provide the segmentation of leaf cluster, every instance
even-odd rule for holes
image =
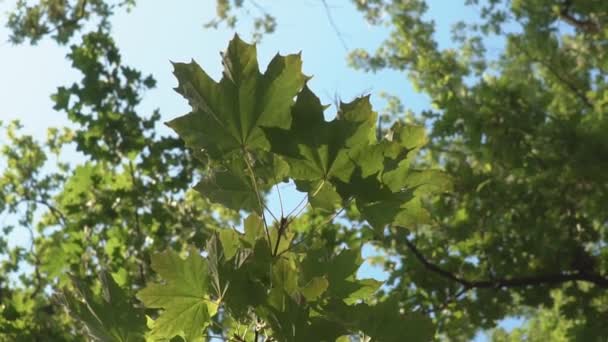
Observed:
[[[301,61],[299,55],[275,56],[263,74],[259,71],[255,47],[235,37],[223,55],[224,72],[221,81],[215,82],[195,62],[174,64],[179,84],[176,90],[190,102],[192,112],[166,123],[183,138],[186,144],[210,168],[195,189],[210,201],[232,209],[251,213],[243,222],[243,231],[222,227],[211,231],[203,255],[194,247],[185,259],[170,251],[152,257],[152,267],[165,283],[151,284],[137,294],[146,307],[164,309],[153,323],[149,338],[170,339],[177,335],[189,341],[203,338],[205,329],[218,332],[225,338],[256,341],[261,335],[267,340],[294,341],[332,341],[344,336],[360,334],[383,341],[400,340],[402,336],[411,336],[412,340],[428,340],[434,331],[428,318],[373,296],[381,284],[371,279],[357,279],[356,273],[362,262],[359,249],[330,248],[315,236],[335,217],[335,211],[352,200],[361,214],[379,235],[389,225],[407,223],[425,215],[419,201],[421,195],[443,190],[447,180],[439,172],[410,169],[411,157],[425,141],[422,128],[396,124],[384,140],[377,141],[375,127],[376,117],[366,97],[341,105],[335,120],[326,122],[323,113],[325,108],[305,84],[308,78],[301,73]],[[299,212],[268,223],[265,193],[279,182],[294,181],[298,189],[306,193],[312,211],[324,212],[327,220],[317,227],[304,227],[304,234],[294,230]]]

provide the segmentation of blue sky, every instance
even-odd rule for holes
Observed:
[[[204,29],[203,24],[215,16],[214,1],[184,0],[177,7],[173,1],[142,1],[129,13],[119,13],[113,20],[115,39],[121,50],[125,62],[145,72],[154,73],[159,85],[144,98],[141,112],[148,112],[158,107],[166,119],[187,111],[187,104],[171,90],[176,84],[171,72],[170,61],[188,61],[193,58],[213,76],[219,77],[221,70],[219,54],[236,31],[246,39],[250,38],[250,22],[245,15],[236,29]],[[326,17],[326,13],[320,0],[297,1],[258,1],[264,8],[278,17],[278,29],[276,33],[266,37],[258,47],[261,65],[265,65],[276,52],[284,54],[302,51],[305,73],[315,76],[309,84],[325,103],[331,103],[336,94],[345,101],[369,92],[377,108],[381,108],[382,102],[378,95],[383,90],[400,96],[408,107],[419,110],[428,106],[426,96],[414,93],[404,74],[389,71],[372,74],[356,72],[347,66],[344,49]],[[64,58],[68,47],[59,47],[53,42],[45,39],[36,46],[13,46],[3,41],[8,35],[7,29],[0,26],[0,94],[6,94],[0,104],[0,119],[5,120],[18,117],[22,120],[28,133],[43,136],[48,126],[66,124],[65,115],[53,113],[49,96],[58,85],[65,85],[77,80],[79,76]],[[329,0],[328,4],[334,19],[348,47],[374,49],[388,34],[387,28],[367,25],[348,0]],[[449,45],[450,25],[457,18],[474,18],[476,13],[456,1],[448,2],[437,0],[431,2],[430,16],[436,20],[438,38],[442,46]],[[9,11],[15,1],[0,1],[0,14]],[[252,14],[257,14],[255,8],[251,8]]]
[[[245,17],[235,30],[223,29],[204,29],[203,25],[215,16],[214,0],[183,0],[178,2],[172,1],[142,1],[129,13],[120,13],[113,19],[114,37],[121,50],[124,62],[146,73],[152,73],[157,80],[157,88],[146,94],[139,110],[146,116],[158,107],[165,120],[186,113],[189,109],[186,101],[172,90],[176,85],[170,61],[188,61],[194,58],[212,77],[219,78],[221,71],[220,54],[236,31],[246,40],[250,40],[251,20]],[[264,38],[258,49],[262,69],[277,51],[282,54],[302,52],[304,73],[314,76],[309,85],[325,104],[333,103],[336,96],[347,102],[357,96],[369,94],[376,109],[381,110],[384,103],[378,94],[383,91],[399,96],[406,107],[417,111],[429,107],[427,96],[415,93],[404,74],[391,71],[369,74],[355,71],[349,68],[346,61],[346,51],[327,17],[323,3],[319,0],[281,1],[260,1],[260,5],[278,18],[277,32]],[[80,78],[64,57],[68,49],[45,39],[36,46],[14,46],[4,42],[9,33],[6,28],[0,27],[0,120],[5,121],[17,118],[24,124],[24,131],[40,139],[44,138],[47,127],[69,125],[64,114],[53,112],[49,96],[59,85],[68,85]],[[373,50],[388,36],[389,28],[369,26],[348,0],[327,0],[333,19],[348,48],[362,48]],[[479,16],[474,10],[463,6],[463,1],[431,0],[429,15],[437,24],[436,37],[443,48],[449,46],[451,24],[457,19],[474,20]],[[12,243],[19,244],[28,242],[24,233],[11,235]],[[381,272],[365,266],[361,274],[383,278]],[[0,1],[0,14],[10,10],[15,1]],[[284,200],[294,206],[299,199],[293,195]],[[250,5],[251,15],[259,15],[258,9]],[[172,134],[167,128],[160,128],[165,134]],[[3,16],[0,24],[4,23],[7,16]],[[484,340],[481,335],[476,340]]]

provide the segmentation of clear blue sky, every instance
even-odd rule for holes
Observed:
[[[193,58],[213,77],[219,78],[221,71],[219,52],[224,50],[230,38],[237,32],[246,40],[250,40],[251,21],[245,16],[235,31],[226,29],[204,29],[203,24],[215,16],[214,0],[184,0],[180,1],[140,1],[130,13],[119,13],[113,20],[114,36],[123,56],[124,62],[146,73],[152,73],[158,81],[157,88],[147,93],[140,108],[142,114],[147,115],[158,107],[165,120],[186,113],[189,109],[187,103],[171,89],[176,86],[170,61],[188,61]],[[384,103],[378,94],[383,91],[399,96],[406,107],[416,111],[429,107],[428,99],[424,95],[415,93],[403,73],[387,71],[376,74],[367,74],[350,69],[346,62],[346,51],[328,20],[323,4],[320,0],[282,1],[258,0],[259,4],[278,18],[277,32],[264,38],[258,49],[260,64],[263,68],[277,51],[284,54],[302,51],[305,73],[314,76],[309,84],[325,103],[332,103],[336,96],[345,101],[364,94],[371,94],[375,110],[381,110]],[[36,46],[14,46],[5,42],[8,32],[4,25],[6,18],[5,12],[12,8],[14,1],[0,1],[0,69],[0,120],[20,119],[25,127],[24,131],[40,139],[44,138],[47,127],[68,125],[64,114],[53,112],[49,96],[59,85],[68,85],[80,78],[64,58],[68,48],[45,39]],[[327,0],[333,18],[349,49],[358,48],[374,50],[389,33],[388,28],[368,26],[348,0]],[[451,24],[457,19],[474,20],[479,16],[475,11],[462,5],[464,1],[431,0],[429,16],[437,23],[436,37],[443,48],[449,46]],[[359,274],[381,278],[385,276],[377,270],[366,265]],[[27,244],[27,235],[19,232],[10,236],[13,244]],[[287,207],[294,205],[300,199],[289,195]],[[248,6],[253,16],[260,13],[254,6]],[[167,128],[161,128],[165,134],[172,134]],[[513,326],[514,322],[507,322],[506,326]],[[480,334],[476,340],[484,341]]]

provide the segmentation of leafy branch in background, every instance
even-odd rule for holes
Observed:
[[[252,36],[255,41],[259,41],[263,36],[274,32],[277,24],[276,17],[271,14],[261,5],[255,0],[216,0],[216,17],[205,24],[206,28],[218,28],[222,23],[231,28],[235,28],[239,18],[243,17],[245,14],[253,19],[253,25]]]
[[[454,190],[431,204],[433,218],[430,224],[408,226],[414,234],[404,238],[397,229],[386,237],[384,245],[399,261],[384,259],[387,266],[397,265],[388,282],[394,284],[403,301],[419,303],[426,311],[436,313],[439,335],[452,340],[470,340],[480,329],[490,329],[507,316],[531,317],[521,333],[543,340],[553,340],[552,335],[532,329],[539,324],[552,324],[545,312],[554,307],[556,291],[564,298],[556,315],[570,326],[561,338],[572,340],[595,340],[608,334],[606,328],[593,323],[607,319],[606,213],[603,209],[608,181],[604,172],[608,150],[606,110],[607,77],[608,8],[606,2],[546,0],[533,2],[517,1],[467,1],[470,17],[454,23],[451,45],[447,46],[436,38],[440,28],[431,19],[432,3],[423,0],[401,1],[368,0],[356,2],[370,24],[385,24],[388,17],[392,27],[390,35],[375,51],[355,50],[350,53],[352,67],[372,72],[391,70],[405,71],[412,84],[430,97],[433,106],[415,115],[416,119],[431,126],[424,163],[440,164],[453,179]]]

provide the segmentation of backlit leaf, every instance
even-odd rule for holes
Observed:
[[[299,55],[280,56],[276,55],[269,64],[264,75],[259,72],[255,46],[244,42],[236,35],[223,55],[224,72],[221,80],[217,82],[212,79],[194,61],[188,64],[174,63],[175,73],[179,83],[176,90],[187,99],[192,107],[192,112],[166,123],[176,131],[189,147],[196,151],[205,150],[215,157],[221,157],[231,152],[256,149],[265,149],[269,147],[260,127],[270,127],[289,128],[291,119],[289,111],[295,96],[302,87],[307,77],[301,73],[301,60]]]
[[[155,321],[152,336],[160,338],[171,338],[178,335],[189,341],[198,341],[203,339],[203,331],[217,311],[217,303],[211,300],[208,293],[209,281],[208,277],[207,262],[192,248],[188,257],[184,260],[176,253],[171,250],[152,256],[152,267],[163,279],[164,283],[149,284],[142,290],[138,292],[137,297],[149,308],[160,308],[165,309]]]

